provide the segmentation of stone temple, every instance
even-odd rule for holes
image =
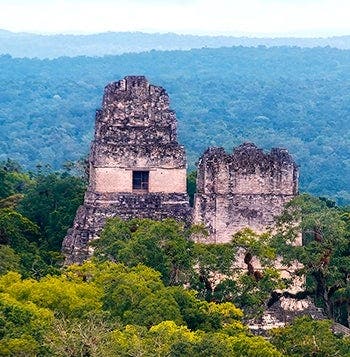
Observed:
[[[169,217],[187,223],[203,223],[207,228],[210,236],[205,239],[205,243],[222,243],[230,241],[232,234],[248,226],[259,233],[273,226],[275,217],[281,213],[285,204],[298,193],[298,167],[285,149],[272,149],[270,153],[265,153],[252,144],[244,144],[234,149],[232,154],[226,153],[223,148],[208,148],[198,163],[197,189],[194,208],[191,209],[186,191],[186,156],[183,146],[178,144],[176,128],[177,122],[175,114],[169,107],[169,97],[163,88],[152,85],[142,76],[128,76],[121,80],[107,85],[103,96],[102,109],[96,112],[95,134],[90,153],[89,164],[90,179],[83,205],[79,208],[72,227],[63,241],[63,252],[66,257],[66,263],[81,262],[91,255],[89,243],[98,237],[108,217],[117,217],[128,219],[138,217],[159,220]]]
[[[78,209],[73,225],[64,240],[62,249],[66,259],[66,264],[82,262],[92,254],[89,242],[98,238],[108,217],[117,217],[128,219],[138,217],[159,220],[170,217],[185,223],[200,223],[207,227],[210,236],[201,239],[206,243],[224,243],[230,241],[233,234],[244,228],[248,227],[259,233],[263,232],[274,226],[275,217],[281,213],[285,204],[298,194],[298,167],[285,149],[273,149],[267,154],[253,144],[246,143],[234,149],[230,155],[222,148],[208,148],[198,162],[197,185],[194,208],[191,209],[186,189],[186,157],[184,149],[178,142],[176,128],[177,123],[175,113],[169,109],[169,97],[163,88],[152,85],[142,76],[130,76],[106,86],[101,109],[96,112],[95,134],[89,158],[89,183],[83,205]],[[317,316],[317,309],[307,300],[298,300],[282,297],[265,312],[263,323],[251,328],[260,330],[261,326],[276,327],[298,314],[304,314],[308,309],[310,316]],[[237,266],[245,265],[245,260],[238,255]],[[283,274],[285,268],[276,260],[276,266]],[[301,287],[296,284],[296,292]],[[301,244],[301,239],[295,244]]]
[[[89,243],[98,237],[108,217],[119,217],[126,219],[137,217],[159,220],[169,217],[186,222],[191,221],[191,211],[186,190],[186,157],[184,148],[177,141],[176,121],[175,113],[169,109],[169,97],[163,88],[149,84],[144,76],[128,76],[121,80],[107,85],[104,92],[102,108],[96,112],[95,134],[89,159],[90,171],[89,185],[85,195],[84,204],[79,208],[73,224],[63,242],[63,252],[66,257],[66,263],[81,262],[89,256]]]
[[[265,153],[253,144],[246,143],[234,149],[233,153],[228,155],[223,148],[210,148],[205,151],[198,164],[197,189],[195,196],[194,215],[193,219],[195,223],[204,223],[209,231],[208,243],[225,243],[230,241],[233,234],[247,227],[258,233],[266,231],[269,227],[273,227],[275,217],[281,214],[285,204],[298,194],[298,169],[293,159],[285,149],[272,149],[270,153]]]

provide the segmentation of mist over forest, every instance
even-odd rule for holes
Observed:
[[[84,55],[89,56],[117,55],[125,53],[136,53],[153,50],[187,50],[206,47],[215,48],[237,46],[253,47],[260,46],[273,47],[277,46],[318,47],[331,47],[341,49],[350,49],[350,36],[339,36],[314,38],[302,37],[246,37],[224,36],[211,36],[169,33],[118,32],[107,32],[86,35],[66,34],[47,35],[22,32],[16,33],[0,29],[0,54],[9,54],[14,57],[42,58],[55,58],[63,56],[75,57]]]

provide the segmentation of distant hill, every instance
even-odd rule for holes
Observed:
[[[0,30],[0,54],[9,54],[14,57],[45,58],[55,58],[63,56],[92,56],[115,55],[126,53],[136,53],[153,50],[186,50],[206,47],[213,48],[237,46],[244,46],[248,47],[265,46],[269,47],[276,46],[319,47],[324,47],[328,46],[341,49],[350,49],[350,36],[344,36],[324,38],[259,38],[224,36],[208,36],[180,35],[172,33],[161,34],[157,33],[127,32],[111,32],[87,35],[42,35],[27,33],[15,33],[4,30]]]
[[[34,169],[37,164],[50,164],[52,168],[59,169],[66,160],[75,160],[87,154],[93,133],[95,110],[100,107],[104,86],[129,74],[145,74],[151,82],[164,87],[169,92],[172,108],[176,110],[179,121],[179,140],[186,147],[190,168],[194,168],[199,157],[207,146],[224,146],[227,150],[246,141],[252,141],[266,149],[273,147],[285,147],[292,153],[300,166],[301,176],[301,190],[317,195],[328,196],[343,204],[350,204],[350,51],[330,48],[264,47],[233,47],[216,49],[196,49],[188,51],[154,51],[138,54],[125,54],[120,56],[61,58],[50,60],[28,59],[17,59],[0,55],[0,160],[11,158],[18,161],[27,168]]]

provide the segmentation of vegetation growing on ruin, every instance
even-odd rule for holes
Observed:
[[[338,207],[329,200],[303,195],[291,202],[280,221],[280,229],[275,236],[256,234],[249,230],[238,233],[232,243],[217,245],[203,245],[189,240],[189,236],[205,234],[202,227],[186,227],[172,220],[160,222],[136,219],[127,222],[111,218],[96,245],[94,260],[83,265],[63,268],[59,247],[67,229],[71,224],[84,190],[84,180],[67,172],[59,173],[46,172],[42,168],[35,172],[25,172],[13,161],[2,162],[0,169],[0,340],[0,356],[116,356],[210,356],[347,356],[350,351],[350,339],[332,334],[329,321],[313,321],[307,318],[298,319],[290,326],[272,331],[269,340],[251,335],[246,325],[248,318],[259,316],[274,289],[287,286],[288,282],[280,278],[273,264],[276,254],[282,254],[287,263],[297,258],[305,265],[299,274],[306,274],[307,280],[306,293],[324,310],[327,317],[345,325],[349,323],[349,252],[350,211]],[[233,271],[232,263],[239,248],[263,261],[263,269],[258,273],[248,267]],[[285,244],[285,240],[293,240],[298,229],[295,222],[299,222],[304,231],[304,247],[293,247]],[[224,278],[218,286],[212,279],[212,271],[219,272]]]

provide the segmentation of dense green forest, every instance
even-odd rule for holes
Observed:
[[[245,141],[252,141],[266,149],[278,146],[287,148],[294,156],[300,167],[301,190],[317,195],[327,196],[342,204],[350,203],[350,126],[349,122],[350,106],[350,51],[327,48],[304,49],[285,47],[268,48],[262,47],[254,48],[235,47],[231,48],[160,52],[154,51],[146,53],[96,58],[81,57],[50,60],[26,59],[14,59],[9,56],[0,56],[0,160],[11,158],[30,170],[38,164],[44,165],[48,164],[54,169],[59,169],[68,160],[76,160],[87,154],[93,133],[94,112],[100,105],[104,85],[129,74],[145,74],[151,82],[165,87],[170,94],[172,106],[176,111],[179,121],[179,140],[186,146],[191,170],[205,148],[211,145],[224,147],[229,150]]]
[[[191,235],[206,234],[202,227],[189,227],[170,219],[160,222],[144,219],[125,221],[115,218],[108,221],[100,239],[94,242],[94,259],[80,266],[62,267],[63,258],[60,253],[60,246],[67,229],[71,224],[86,187],[80,164],[67,166],[65,171],[57,173],[41,167],[32,172],[23,171],[17,163],[9,160],[0,164],[0,356],[189,356],[254,356],[258,357],[277,356],[348,356],[350,352],[350,338],[331,333],[332,319],[349,327],[350,221],[350,211],[338,207],[331,201],[306,195],[299,196],[289,204],[279,220],[276,235],[257,234],[248,229],[236,234],[231,243],[216,245],[199,244],[190,239]],[[277,254],[283,257],[285,264],[298,258],[304,267],[295,274],[306,274],[306,295],[310,296],[323,311],[327,320],[315,321],[307,317],[300,317],[289,326],[269,331],[268,339],[251,334],[246,323],[260,317],[274,290],[288,287],[290,281],[281,278],[274,264]],[[247,268],[236,270],[233,263],[239,248],[260,260],[263,266],[258,275]],[[285,243],[294,240],[301,228],[304,233],[304,246],[298,247]],[[213,270],[225,278],[218,285],[212,278]]]
[[[109,32],[85,35],[60,34],[54,35],[46,35],[20,32],[16,33],[4,30],[0,30],[0,54],[9,54],[14,57],[43,58],[54,58],[64,56],[72,57],[79,56],[92,56],[115,55],[126,53],[135,53],[153,50],[186,50],[206,47],[217,48],[227,46],[287,46],[310,47],[324,47],[328,46],[343,49],[350,49],[350,36],[339,36],[320,38],[288,38],[284,37],[278,38],[264,38],[224,36],[214,36],[184,35],[173,33],[116,32]]]

